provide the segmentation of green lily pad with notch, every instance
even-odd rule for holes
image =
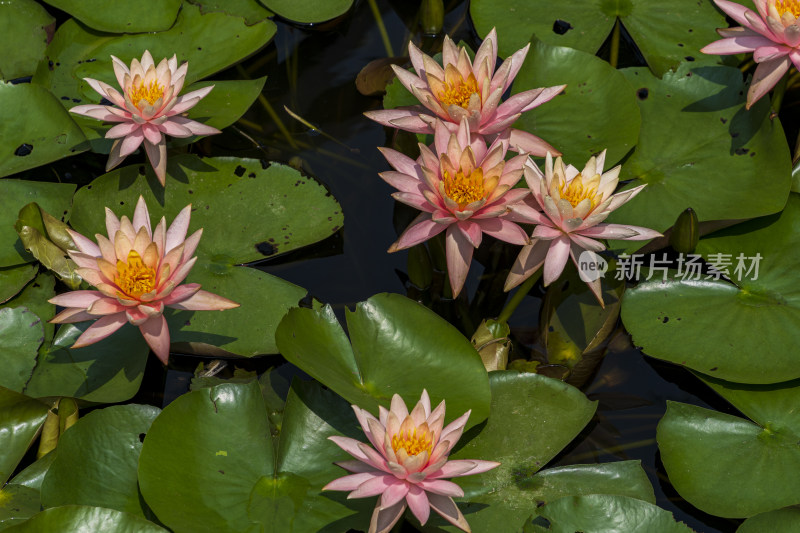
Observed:
[[[10,179],[0,180],[0,267],[14,266],[32,262],[36,259],[25,250],[14,228],[20,209],[32,202],[37,202],[40,207],[62,221],[67,220],[71,211],[72,197],[77,185]]]
[[[770,386],[747,386],[732,383],[728,385],[745,405],[753,407],[752,422],[742,418],[682,403],[668,402],[666,414],[658,424],[657,437],[661,458],[672,484],[681,496],[699,509],[718,516],[742,518],[800,503],[800,479],[794,474],[800,466],[800,428],[796,411],[800,382],[796,381]],[[714,387],[719,393],[721,387]]]
[[[536,509],[537,515],[549,521],[549,527],[538,526],[536,521],[525,529],[525,533],[551,532],[556,533],[573,533],[577,531],[590,531],[594,533],[615,533],[624,531],[626,533],[693,533],[692,529],[680,522],[676,522],[671,513],[651,503],[623,495],[601,494],[588,494],[561,498],[547,503]]]
[[[429,392],[433,406],[445,399],[449,421],[472,409],[468,427],[478,424],[489,416],[490,394],[486,371],[475,348],[458,330],[426,307],[403,296],[383,292],[357,304],[355,311],[346,310],[346,318],[350,341],[329,306],[318,310],[296,308],[289,311],[277,329],[276,340],[280,353],[289,361],[350,402],[377,415],[379,405],[389,408],[393,394],[399,394],[408,406],[416,405],[424,388]]]
[[[736,533],[760,533],[767,531],[774,533],[792,533],[797,530],[797,526],[800,522],[800,508],[795,507],[791,508],[780,509],[753,516],[749,518],[738,528]]]
[[[700,240],[696,252],[722,266],[719,260],[727,258],[730,265],[726,268],[733,281],[678,279],[645,282],[625,292],[622,306],[622,319],[637,346],[641,346],[648,355],[679,364],[718,378],[741,383],[776,383],[800,377],[800,363],[796,349],[800,341],[800,332],[796,326],[800,318],[800,291],[795,274],[800,268],[800,258],[795,251],[800,244],[800,196],[793,193],[782,213],[749,221],[715,233]],[[760,253],[757,280],[754,271],[746,272]],[[740,253],[744,268],[737,271]]]
[[[0,178],[73,155],[89,148],[85,137],[78,126],[64,109],[60,102],[46,89],[35,84],[25,83],[14,85],[0,81],[0,136],[3,140],[0,156]]]
[[[38,270],[38,266],[33,264],[12,267],[0,268],[0,304],[6,302],[17,294],[35,277]]]
[[[144,437],[161,410],[153,406],[130,404],[109,407],[93,411],[80,419],[59,439],[54,459],[42,483],[41,497],[44,507],[56,507],[68,505],[92,505],[146,517],[138,487],[137,471],[139,455]]]
[[[27,467],[0,489],[0,531],[14,524],[22,522],[42,510],[40,491],[42,480],[54,458],[55,453],[49,453]]]
[[[588,489],[596,489],[608,485],[607,490],[652,499],[652,487],[637,462],[616,463],[621,466],[601,465],[577,465],[543,472],[541,477],[536,473],[541,469],[577,436],[594,415],[597,403],[588,400],[580,390],[560,381],[533,373],[521,373],[513,371],[496,371],[488,374],[492,390],[491,415],[486,423],[465,432],[450,458],[500,461],[500,466],[482,474],[452,479],[464,489],[464,503],[459,506],[474,531],[519,531],[534,512],[537,501],[544,501]],[[458,531],[436,517],[429,526],[451,531]]]
[[[500,56],[507,57],[527,44],[532,36],[551,45],[571,47],[594,55],[612,32],[615,22],[619,18],[641,52],[653,72],[660,75],[684,60],[715,62],[719,60],[718,56],[706,56],[698,50],[719,37],[714,29],[727,26],[724,15],[709,2],[686,2],[682,0],[623,0],[619,1],[575,0],[568,2],[551,2],[543,0],[475,0],[470,4],[470,13],[479,35],[486,36],[493,27],[497,28]]]
[[[622,70],[635,89],[642,114],[642,126],[636,150],[622,167],[620,180],[632,180],[625,188],[648,184],[635,199],[615,210],[606,221],[642,226],[664,232],[686,208],[692,207],[701,221],[752,218],[778,212],[785,205],[791,186],[791,156],[779,119],[770,120],[770,103],[764,98],[748,111],[744,107],[746,89],[739,69],[720,66],[694,68],[686,62],[675,72],[666,73],[660,81],[642,67]]]
[[[211,345],[230,353],[247,356],[276,352],[274,332],[280,320],[289,308],[297,306],[306,293],[304,289],[263,272],[238,265],[285,253],[319,241],[338,231],[343,223],[342,209],[321,183],[287,166],[239,158],[199,158],[187,154],[169,159],[167,184],[165,188],[158,183],[148,165],[124,167],[104,175],[76,193],[71,225],[83,235],[105,234],[105,206],[112,206],[117,215],[131,217],[140,194],[146,199],[153,226],[164,215],[169,224],[185,205],[192,204],[192,215],[189,233],[203,227],[203,235],[197,250],[198,261],[186,281],[200,283],[204,289],[241,303],[240,308],[218,312],[168,312],[168,317],[173,343]]]
[[[305,24],[311,24],[323,22],[336,18],[344,14],[350,9],[353,4],[354,0],[327,0],[323,3],[316,0],[258,0],[265,6],[276,14],[288,20]]]
[[[578,50],[536,42],[531,48],[522,67],[513,84],[512,91],[516,93],[536,88],[566,84],[564,91],[550,101],[523,114],[514,127],[530,132],[542,138],[564,154],[564,160],[580,169],[591,156],[604,150],[609,150],[606,159],[608,168],[621,159],[636,145],[642,123],[633,88],[623,74],[595,56]]]
[[[364,440],[352,411],[342,399],[313,382],[303,383],[296,380],[289,391],[278,441],[272,446],[265,404],[258,383],[221,385],[196,390],[181,396],[163,410],[148,432],[139,460],[139,483],[144,498],[161,522],[177,533],[211,530],[219,533],[269,531],[296,532],[317,531],[332,523],[342,531],[368,523],[368,515],[356,514],[357,507],[341,493],[320,493],[322,485],[347,473],[332,463],[350,457],[326,437],[343,434]]]
[[[0,78],[9,80],[31,75],[36,69],[38,62],[43,58],[48,39],[48,31],[52,33],[55,26],[55,19],[39,4],[33,0],[6,0],[0,4]]]
[[[5,484],[37,436],[47,416],[48,406],[32,398],[0,386],[0,448],[4,451],[0,456],[0,483]]]
[[[122,36],[91,31],[70,19],[60,26],[47,50],[48,59],[52,64],[42,61],[33,79],[34,83],[47,87],[68,108],[78,104],[91,104],[100,102],[100,96],[82,79],[87,77],[103,81],[114,87],[118,85],[112,66],[111,54],[129,65],[133,58],[140,59],[145,50],[149,50],[156,62],[177,55],[178,63],[189,62],[185,87],[240,61],[266,45],[276,32],[276,25],[267,19],[249,27],[242,18],[214,12],[203,14],[199,6],[184,4],[174,25],[165,31]],[[86,118],[80,124],[100,124],[99,121]]]
[[[0,377],[0,386],[18,392],[22,392],[36,364],[36,357],[38,349],[44,340],[44,330],[41,319],[26,307],[2,307],[0,311],[0,344],[3,348],[0,354],[0,364],[4,369]]]
[[[213,12],[220,12],[243,18],[247,24],[253,24],[275,15],[256,0],[188,0],[189,3],[199,5],[202,13]]]
[[[112,3],[102,0],[44,0],[49,4],[68,13],[89,27],[103,32],[122,33],[161,32],[169,29],[175,21],[182,3],[181,0],[117,0]]]
[[[163,533],[167,531],[154,523],[138,516],[111,509],[96,507],[70,505],[46,509],[35,515],[23,523],[10,527],[4,531],[8,533],[51,533],[57,531],[93,531],[107,533]]]

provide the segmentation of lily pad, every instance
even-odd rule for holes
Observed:
[[[695,68],[685,62],[674,72],[667,73],[660,81],[642,67],[622,70],[635,89],[642,114],[640,139],[635,151],[622,167],[621,180],[633,180],[626,187],[648,185],[635,199],[614,211],[607,221],[639,225],[664,232],[686,208],[692,207],[701,221],[751,218],[774,213],[782,209],[789,194],[791,182],[791,157],[780,121],[770,119],[770,103],[764,98],[748,111],[744,107],[746,89],[739,69],[720,66]]]
[[[38,266],[34,264],[29,265],[23,265],[12,267],[0,268],[0,304],[5,302],[20,292],[26,286],[28,282],[34,278],[38,270]]]
[[[624,531],[626,533],[693,533],[691,529],[684,524],[675,521],[671,513],[648,502],[622,495],[596,494],[560,498],[536,509],[537,515],[548,520],[550,528],[525,529],[526,533],[550,531],[554,533],[573,533],[577,531],[592,531],[592,533],[615,533]]]
[[[41,272],[36,277],[33,282],[28,284],[20,293],[6,303],[4,307],[12,308],[21,307],[25,307],[35,314],[41,321],[41,325],[43,329],[44,344],[49,343],[52,339],[55,328],[55,325],[48,322],[55,314],[55,306],[47,301],[55,295],[54,289],[55,283],[55,278],[51,273],[45,272]]]
[[[434,405],[446,398],[448,416],[453,419],[471,409],[468,428],[486,419],[489,413],[490,394],[486,371],[475,348],[458,330],[427,308],[402,296],[393,294],[379,294],[357,305],[355,311],[347,311],[346,316],[350,342],[329,305],[319,310],[301,308],[292,309],[281,322],[276,333],[276,340],[280,352],[285,358],[353,404],[377,414],[379,404],[388,408],[393,395],[398,394],[411,406],[417,402],[423,389],[427,389]]]
[[[34,84],[24,83],[15,85],[0,81],[0,135],[3,139],[2,148],[0,152],[0,177],[9,175],[67,157],[88,149],[88,144],[81,130],[68,114],[61,104],[48,90]]]
[[[167,31],[120,36],[99,33],[82,26],[73,20],[69,20],[60,26],[47,50],[48,63],[42,61],[32,81],[48,88],[68,108],[78,104],[98,103],[101,97],[82,78],[89,77],[117,86],[110,56],[114,55],[127,64],[134,58],[140,58],[144,50],[149,50],[156,61],[175,54],[179,63],[188,61],[189,67],[186,79],[186,86],[238,62],[266,45],[275,33],[276,25],[268,19],[249,26],[241,18],[213,12],[203,14],[199,6],[184,4],[174,24]],[[99,121],[81,118],[81,124],[99,125]]]
[[[52,33],[55,26],[55,19],[39,4],[33,0],[8,0],[0,3],[0,74],[0,78],[8,80],[19,78],[33,74],[39,61],[43,58],[48,39],[48,31]]]
[[[110,4],[104,0],[44,0],[49,4],[68,13],[91,28],[104,32],[119,33],[159,32],[169,29],[175,20],[182,2],[178,0],[118,0]]]
[[[74,184],[51,183],[35,181],[7,179],[0,181],[0,267],[12,266],[31,262],[36,259],[25,250],[14,228],[20,208],[34,201],[43,209],[61,220],[65,220],[69,217],[72,201],[72,196],[76,188]]]
[[[695,251],[722,270],[724,261],[728,262],[727,270],[733,282],[710,279],[673,279],[645,282],[626,292],[623,299],[622,319],[634,340],[649,355],[670,361],[719,378],[742,383],[774,383],[800,377],[800,364],[796,352],[800,337],[796,324],[800,321],[800,289],[793,274],[800,266],[800,258],[795,251],[800,244],[800,196],[793,194],[782,213],[737,225],[702,239]],[[759,271],[746,271],[756,263]]]
[[[71,506],[58,507],[44,510],[19,525],[14,525],[4,531],[10,533],[51,533],[55,531],[88,531],[108,533],[165,533],[166,530],[138,516],[107,508],[69,505]]]
[[[267,9],[256,0],[187,0],[192,4],[200,6],[202,13],[211,12],[220,12],[239,17],[245,19],[246,24],[253,24],[275,14]]]
[[[73,290],[77,290],[82,280],[75,270],[77,266],[67,255],[67,249],[77,250],[66,230],[68,225],[52,217],[34,202],[27,205],[21,210],[15,226],[23,246],[29,252],[46,268],[52,271]]]
[[[323,3],[316,0],[258,0],[265,6],[278,15],[292,21],[306,24],[310,24],[324,22],[333,19],[346,13],[351,7],[354,0],[327,0]]]
[[[747,519],[737,530],[737,533],[760,533],[765,531],[769,531],[773,533],[791,533],[797,529],[797,524],[800,523],[800,508],[795,507],[776,510],[760,514]]]
[[[800,503],[800,479],[794,474],[800,466],[800,419],[795,409],[800,396],[800,382],[796,381],[770,386],[750,386],[719,382],[710,384],[736,405],[744,408],[753,421],[687,404],[668,402],[666,414],[658,424],[657,437],[661,457],[671,482],[682,497],[701,510],[719,516],[742,518]],[[759,472],[755,479],[752,472]]]
[[[357,425],[348,404],[315,383],[302,384],[295,380],[289,394],[278,441],[272,446],[264,401],[258,384],[225,384],[196,390],[182,396],[169,405],[153,423],[146,437],[139,461],[139,482],[143,496],[160,521],[177,533],[211,530],[223,533],[271,530],[290,532],[316,531],[331,523],[354,514],[351,503],[336,494],[320,494],[321,486],[344,473],[332,462],[348,456],[326,438],[332,435],[341,435],[342,429],[353,438]]]
[[[494,27],[498,30],[500,55],[507,57],[527,43],[532,35],[548,44],[571,47],[594,55],[606,40],[618,18],[628,31],[653,72],[660,75],[684,60],[697,60],[718,61],[717,57],[704,56],[698,50],[718,38],[714,28],[728,27],[724,17],[710,2],[686,2],[682,0],[624,0],[618,1],[576,0],[568,2],[552,2],[545,0],[474,0],[470,6],[470,13],[478,33],[484,36]]]
[[[139,455],[145,436],[160,410],[151,406],[131,404],[110,407],[92,412],[82,418],[59,439],[55,458],[44,479],[41,489],[42,504],[46,507],[55,507],[69,505],[92,505],[144,516],[145,512],[138,487],[137,470]]]
[[[0,483],[5,484],[36,437],[47,416],[48,408],[45,404],[26,396],[0,386],[0,447],[4,450],[0,457]]]
[[[635,91],[622,73],[594,55],[569,48],[537,42],[532,46],[512,87],[514,93],[536,88],[566,84],[564,91],[552,100],[522,115],[515,127],[528,131],[544,139],[565,155],[565,161],[579,168],[594,154],[608,148],[607,161],[609,166],[620,160],[636,145],[642,120],[636,102]]]
[[[44,340],[44,331],[41,319],[26,307],[0,308],[0,343],[3,347],[0,358],[0,363],[4,369],[0,377],[0,386],[18,392],[22,392],[25,385],[29,379],[36,363],[36,355],[39,347]]]
[[[202,227],[204,232],[197,251],[199,259],[187,281],[201,283],[204,288],[240,303],[241,307],[223,312],[179,312],[168,315],[172,339],[176,343],[198,343],[219,347],[227,352],[245,356],[276,352],[274,330],[288,309],[297,305],[306,294],[305,290],[271,275],[237,265],[288,252],[326,238],[337,231],[343,224],[341,206],[320,183],[289,167],[249,159],[223,158],[200,159],[195,156],[184,155],[170,158],[166,189],[158,185],[149,167],[131,166],[116,170],[102,176],[76,193],[74,213],[71,222],[75,230],[85,235],[105,234],[104,208],[111,205],[117,214],[131,216],[138,197],[142,195],[146,200],[153,222],[165,215],[169,223],[187,204],[193,204],[190,233]]]

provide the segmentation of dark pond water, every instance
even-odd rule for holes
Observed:
[[[386,250],[415,213],[391,200],[392,189],[376,175],[389,169],[376,147],[391,144],[390,132],[361,116],[363,111],[382,107],[380,97],[362,96],[353,83],[361,68],[370,61],[388,55],[369,4],[364,0],[345,18],[328,28],[297,28],[279,22],[278,34],[268,47],[236,68],[220,74],[218,79],[269,76],[262,97],[236,127],[203,142],[199,149],[208,154],[276,160],[300,165],[328,187],[342,205],[346,220],[343,230],[316,246],[263,261],[257,267],[308,289],[315,298],[332,305],[341,319],[344,309],[381,291],[406,294],[431,306],[470,337],[481,317],[497,316],[506,298],[495,284],[503,278],[517,252],[485,240],[484,251],[476,256],[464,292],[468,297],[455,302],[444,297],[435,288],[422,292],[407,282],[407,251],[387,255]],[[550,466],[634,459],[641,461],[655,489],[658,504],[700,533],[733,532],[740,522],[708,516],[683,501],[669,483],[659,459],[655,438],[657,423],[664,413],[667,399],[732,412],[736,412],[686,370],[651,359],[632,348],[626,333],[619,332],[593,378],[582,388],[591,399],[600,401],[596,417],[573,444],[553,461]],[[143,389],[135,400],[163,406],[185,391],[199,358],[174,355],[166,376],[155,358],[150,359]],[[378,6],[395,55],[402,55],[415,19],[417,2],[378,0]],[[522,354],[536,347],[541,293],[533,290],[510,320],[516,347]],[[474,45],[477,41],[467,13],[466,1],[449,3],[444,29],[454,38]],[[231,365],[261,371],[282,362],[279,355],[255,360],[230,361]],[[301,124],[284,111],[284,105],[320,129],[326,136]],[[638,63],[636,52],[622,49],[621,65]],[[426,37],[422,47],[429,52],[438,51],[442,41]]]

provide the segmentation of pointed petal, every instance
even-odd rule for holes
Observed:
[[[116,314],[103,316],[97,320],[77,339],[71,348],[80,348],[94,343],[106,338],[116,331],[126,323],[127,319],[124,313],[118,313]]]
[[[162,314],[149,319],[139,326],[140,331],[150,347],[162,363],[166,365],[169,357],[170,337],[166,319]]]

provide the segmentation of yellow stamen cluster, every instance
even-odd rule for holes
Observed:
[[[143,294],[151,292],[155,287],[155,281],[156,275],[155,270],[144,264],[141,257],[135,250],[131,250],[128,255],[127,262],[117,261],[117,274],[115,280],[116,284],[126,296],[137,298]]]
[[[775,7],[778,12],[781,16],[787,12],[791,13],[795,17],[800,17],[800,1],[796,0],[775,0]]]
[[[429,432],[424,430],[417,434],[417,427],[412,430],[401,431],[393,436],[391,441],[393,450],[396,452],[403,448],[410,457],[426,451],[430,454],[432,450],[432,436]]]
[[[460,169],[453,177],[448,171],[444,171],[443,176],[444,188],[445,194],[462,208],[471,203],[479,200],[484,197],[484,186],[483,173],[481,168],[475,168],[469,175],[465,175]]]
[[[134,105],[138,106],[141,100],[145,100],[151,105],[155,104],[156,101],[164,95],[164,87],[155,80],[147,84],[140,82],[135,84],[129,89],[128,94]]]
[[[479,93],[478,88],[477,81],[474,75],[471,73],[467,80],[459,79],[452,83],[445,83],[445,89],[438,93],[438,97],[440,102],[445,108],[451,105],[456,105],[466,109],[468,106],[471,95]]]
[[[594,208],[596,204],[596,197],[598,180],[591,180],[585,184],[582,177],[579,173],[567,184],[562,182],[559,187],[559,194],[561,198],[567,200],[575,208],[579,203],[585,199],[589,199],[591,203],[591,208]]]

